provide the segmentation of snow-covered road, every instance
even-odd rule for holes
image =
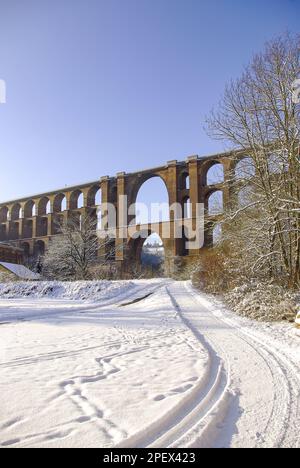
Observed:
[[[158,280],[114,283],[100,291],[96,301],[71,301],[64,296],[59,299],[30,297],[22,299],[0,299],[0,447],[299,447],[300,397],[300,340],[291,325],[259,324],[237,317],[224,309],[220,304],[193,290],[189,283]]]

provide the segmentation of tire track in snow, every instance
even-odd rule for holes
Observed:
[[[255,351],[254,352],[260,355],[269,369],[273,380],[274,396],[272,403],[272,410],[265,426],[264,430],[259,433],[260,439],[257,446],[264,447],[299,447],[299,438],[298,434],[300,413],[299,408],[299,368],[295,365],[285,356],[277,350],[263,342],[253,333],[249,332],[229,319],[225,318],[221,312],[216,310],[212,304],[201,296],[190,286],[186,283],[185,288],[195,299],[199,303],[213,314],[216,320],[229,326],[238,336],[242,340]],[[291,372],[286,372],[288,368]]]
[[[174,296],[166,285],[165,289],[177,314],[208,353],[208,367],[205,374],[197,384],[173,407],[169,411],[156,421],[147,427],[117,445],[118,448],[125,447],[159,447],[180,446],[181,440],[195,424],[200,425],[202,421],[209,416],[222,401],[223,412],[232,396],[228,390],[230,370],[228,362],[224,362],[200,333],[194,328],[190,324],[183,316],[181,309]]]
[[[178,315],[209,353],[209,366],[201,381],[170,410],[155,422],[123,441],[116,447],[200,447],[231,446],[270,447],[295,447],[299,445],[298,427],[299,423],[299,379],[296,374],[297,366],[293,365],[286,357],[251,334],[246,332],[228,320],[223,320],[215,312],[212,305],[185,283],[172,283],[166,290]],[[239,431],[241,435],[241,440],[233,438]],[[237,406],[243,401],[243,409]],[[266,386],[266,392],[259,393]],[[251,395],[254,391],[254,397],[251,401]],[[196,321],[200,318],[200,325]]]

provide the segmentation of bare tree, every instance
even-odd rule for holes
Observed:
[[[300,179],[299,151],[300,129],[300,105],[293,100],[294,81],[300,77],[300,36],[292,37],[287,34],[266,44],[264,52],[255,56],[240,78],[227,86],[217,111],[213,111],[207,121],[209,134],[227,143],[232,151],[232,172],[225,182],[231,186],[231,198],[235,200],[226,210],[223,217],[223,232],[226,242],[237,248],[239,253],[236,257],[236,264],[250,275],[268,275],[272,278],[287,281],[291,287],[300,283]]]
[[[45,255],[43,263],[43,275],[50,279],[61,279],[59,280],[73,279],[84,280],[89,279],[93,276],[92,271],[99,271],[100,266],[107,264],[115,255],[114,246],[109,235],[100,240],[97,235],[97,219],[90,215],[84,215],[80,217],[76,216],[70,218],[65,222],[58,222],[58,230],[60,233],[53,238]]]

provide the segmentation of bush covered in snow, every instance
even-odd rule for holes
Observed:
[[[297,312],[297,301],[296,295],[280,286],[268,283],[263,284],[252,283],[237,287],[225,295],[225,301],[235,312],[242,316],[262,321],[280,321],[285,320],[293,322],[295,319]]]

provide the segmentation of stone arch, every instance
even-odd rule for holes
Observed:
[[[224,207],[224,200],[223,191],[221,190],[216,189],[209,192],[206,197],[206,203],[205,203],[208,215],[211,216],[219,215],[219,214],[223,213]]]
[[[50,200],[48,197],[44,197],[40,199],[38,203],[38,216],[43,216],[51,213],[51,207]]]
[[[170,191],[168,185],[167,178],[164,172],[157,171],[151,172],[142,173],[139,177],[135,177],[135,179],[131,189],[128,194],[130,204],[134,204],[135,203],[138,195],[143,185],[151,179],[158,178],[164,183],[166,189],[168,194],[168,198],[170,199]]]
[[[129,240],[127,246],[127,256],[128,256],[130,260],[134,261],[136,263],[140,263],[138,262],[141,253],[142,247],[145,241],[152,233],[151,229],[145,229],[141,231],[137,231]]]
[[[9,224],[9,236],[10,240],[17,240],[19,237],[19,223],[18,221],[14,221]]]
[[[47,236],[48,232],[48,216],[44,215],[45,216],[41,216],[37,219],[36,230],[36,235],[42,237]]]
[[[100,185],[94,185],[88,190],[87,197],[87,205],[88,207],[92,207],[101,205],[101,190]]]
[[[24,219],[23,232],[23,237],[27,239],[29,239],[33,237],[33,223],[32,219],[28,219],[26,218]]]
[[[153,232],[150,228],[145,229],[141,230],[135,232],[128,241],[127,248],[127,253],[132,260],[138,261],[140,257],[142,247],[145,241]]]
[[[239,190],[237,194],[237,207],[240,208],[244,208],[248,206],[253,200],[253,195],[252,188],[250,185],[246,185]]]
[[[155,235],[159,238],[163,249],[163,261],[160,263],[163,263],[165,259],[165,246],[161,238],[156,231],[149,228],[150,229],[144,229],[135,233],[128,242],[127,247],[127,257],[129,261],[128,263],[135,273],[138,271],[142,271],[147,266],[147,262],[143,261],[143,251],[145,244],[149,238]],[[156,265],[152,264],[152,272],[160,265]]]
[[[70,218],[69,216],[68,223],[70,223],[77,231],[77,229],[81,229],[82,223],[82,215],[81,211],[72,211],[74,212],[70,213]]]
[[[67,207],[66,199],[66,195],[64,193],[60,193],[55,196],[53,204],[53,212],[57,213],[60,212],[65,211]]]
[[[52,227],[52,233],[53,235],[60,234],[62,229],[60,228],[64,225],[65,221],[65,218],[63,214],[60,214],[63,212],[56,212],[53,218]]]
[[[82,208],[84,205],[83,192],[79,189],[77,189],[72,192],[70,196],[69,208],[70,210],[74,210]],[[82,204],[81,202],[82,199]]]
[[[137,209],[136,211],[137,219],[136,218],[137,224],[141,224],[154,223],[162,221],[169,221],[170,217],[170,199],[168,187],[166,182],[162,176],[158,174],[147,174],[142,181],[140,180],[134,191],[134,204]],[[137,213],[141,207],[140,203],[145,204],[148,209],[148,213]],[[151,188],[152,181],[158,182],[160,187],[153,190]],[[167,195],[163,201],[163,194]],[[149,193],[146,193],[148,189]]]
[[[6,224],[0,224],[0,241],[4,241],[7,240],[7,228]]]
[[[20,203],[15,203],[12,208],[11,211],[11,219],[12,221],[20,219],[22,216],[22,209]]]
[[[242,155],[236,163],[234,169],[234,175],[237,180],[250,179],[254,176],[255,176],[255,168],[253,160],[249,155]]]
[[[28,258],[30,254],[30,244],[27,242],[22,242],[21,245],[22,250],[23,249],[25,259],[26,258]]]
[[[39,257],[44,255],[45,253],[46,247],[45,242],[41,240],[37,240],[34,245],[34,250],[35,256]]]
[[[29,200],[25,203],[24,210],[24,218],[31,218],[35,216],[36,212],[36,206],[34,200]]]
[[[202,184],[205,186],[210,186],[217,185],[223,183],[224,183],[224,168],[223,163],[219,160],[213,160],[208,162],[204,165],[204,166],[202,170]]]
[[[0,223],[4,223],[8,221],[9,219],[9,210],[7,206],[3,206],[2,208],[1,206],[0,213]]]
[[[109,200],[110,201],[113,203],[117,203],[117,196],[118,190],[117,192],[117,187],[116,183],[113,183],[110,188],[109,193],[110,193]]]
[[[179,186],[180,190],[189,190],[190,188],[190,180],[189,173],[188,171],[184,171],[180,174],[179,181]]]
[[[163,242],[160,236],[156,232],[152,232],[144,241],[141,249],[140,256],[140,260],[141,266],[152,270],[152,275],[154,272],[158,273],[162,264],[164,263],[165,257],[165,250]]]

